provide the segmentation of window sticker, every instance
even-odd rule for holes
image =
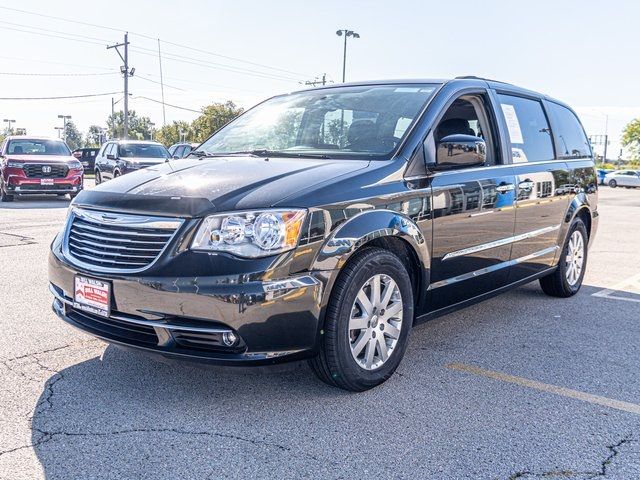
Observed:
[[[524,144],[522,133],[518,119],[516,113],[514,106],[509,104],[500,104],[504,115],[508,130],[511,143],[514,144]]]

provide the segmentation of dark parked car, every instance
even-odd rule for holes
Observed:
[[[168,151],[172,158],[177,159],[185,158],[188,155],[196,148],[200,145],[196,143],[177,143],[169,147]]]
[[[0,201],[5,202],[13,201],[15,195],[48,194],[55,194],[62,196],[69,194],[72,199],[83,189],[83,168],[80,162],[73,157],[70,150],[64,141],[57,139],[21,136],[8,136],[0,144]]]
[[[307,358],[320,379],[354,392],[374,387],[390,377],[402,359],[413,325],[538,279],[545,294],[565,298],[579,291],[585,271],[588,249],[598,223],[596,178],[590,145],[578,118],[569,107],[548,97],[507,84],[472,77],[445,81],[391,81],[330,86],[275,97],[253,108],[214,134],[185,160],[155,166],[82,193],[72,205],[63,231],[53,243],[48,268],[54,311],[67,322],[109,342],[168,357],[241,365],[278,362]]]
[[[105,143],[101,148],[96,157],[94,170],[95,174],[95,181],[96,185],[101,183],[106,180],[115,178],[122,175],[148,167],[166,162],[171,158],[168,151],[161,143],[150,141],[114,140]]]
[[[96,156],[100,149],[101,148],[80,148],[73,151],[73,156],[79,160],[82,164],[85,170],[89,172],[94,172],[95,162]]]

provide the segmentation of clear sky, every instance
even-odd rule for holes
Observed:
[[[8,2],[0,0],[0,6],[77,21],[72,22],[0,8],[0,29],[3,38],[0,53],[0,97],[40,97],[122,92],[122,79],[118,72],[121,62],[115,51],[104,48],[107,44],[121,41],[124,30],[130,31],[130,65],[137,70],[130,82],[131,108],[162,126],[162,106],[143,98],[161,99],[156,37],[162,40],[166,103],[196,110],[213,101],[232,100],[246,108],[271,95],[301,88],[298,83],[326,73],[335,82],[341,80],[342,40],[334,32],[341,27],[356,30],[362,37],[348,43],[347,80],[398,78],[444,78],[471,74],[510,82],[563,99],[577,110],[589,134],[603,134],[607,128],[612,140],[609,158],[617,157],[621,130],[628,121],[640,115],[638,29],[640,2],[627,1],[551,0],[511,1],[327,0],[312,2],[297,0],[216,0],[146,1],[26,0]],[[30,133],[56,135],[54,127],[60,124],[57,114],[69,114],[83,132],[92,124],[104,125],[111,110],[111,95],[71,100],[0,100],[0,119],[10,118]],[[167,121],[195,119],[196,112],[166,107]],[[184,49],[168,42],[189,46],[203,51]]]

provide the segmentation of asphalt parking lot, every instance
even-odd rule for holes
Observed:
[[[231,369],[164,363],[109,346],[67,326],[53,315],[47,286],[46,259],[49,244],[61,225],[69,202],[63,199],[20,200],[0,207],[0,382],[0,479],[174,478],[427,478],[431,479],[640,478],[640,227],[640,190],[600,189],[600,229],[590,254],[586,281],[578,296],[562,300],[544,296],[536,283],[415,328],[406,357],[394,378],[366,393],[350,394],[319,383],[304,363],[257,369]]]

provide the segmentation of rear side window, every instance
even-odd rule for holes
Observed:
[[[510,95],[498,94],[501,105],[501,109],[506,123],[512,151],[513,163],[517,163],[554,160],[554,153],[550,129],[547,119],[540,101]]]
[[[591,152],[589,143],[585,133],[575,114],[567,108],[561,105],[549,101],[549,110],[554,128],[554,133],[556,137],[556,146],[559,158],[582,158],[591,156]]]

